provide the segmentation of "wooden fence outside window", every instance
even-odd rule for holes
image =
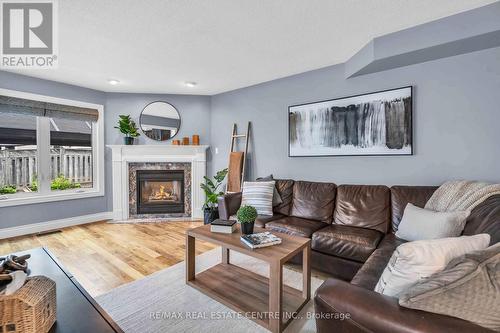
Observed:
[[[92,187],[92,169],[93,165],[92,156],[92,148],[88,147],[70,148],[57,147],[59,148],[51,148],[51,180],[61,175],[73,182],[80,183],[82,187]],[[31,185],[37,178],[36,149],[21,149],[17,150],[11,149],[0,150],[0,186],[13,185],[19,188],[26,188]]]

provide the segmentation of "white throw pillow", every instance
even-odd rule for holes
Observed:
[[[397,247],[381,276],[374,290],[382,294],[396,297],[421,280],[428,277],[433,274],[443,270],[451,260],[473,251],[482,250],[489,246],[490,238],[490,234],[478,234],[480,235],[456,237],[430,240],[422,240],[405,243]]]
[[[431,239],[438,239],[448,237],[453,237],[460,236],[465,226],[466,221],[471,212],[467,211],[439,212],[417,207],[409,202],[405,208],[403,216],[396,233],[397,237],[404,240],[411,241]]]
[[[253,206],[257,211],[258,215],[273,215],[273,196],[275,185],[275,181],[260,181],[258,182],[244,182],[242,192],[242,199],[241,206],[248,205]]]

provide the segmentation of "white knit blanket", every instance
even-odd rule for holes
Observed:
[[[472,211],[477,206],[493,195],[500,194],[500,184],[493,184],[481,182],[460,180],[462,181],[450,181],[446,182],[437,189],[425,205],[425,208],[436,211]]]

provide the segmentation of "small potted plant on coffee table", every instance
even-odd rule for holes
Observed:
[[[245,206],[240,207],[237,212],[237,218],[241,225],[241,230],[242,234],[252,234],[254,229],[254,224],[255,220],[257,217],[257,211],[253,206],[247,205],[243,205]]]
[[[130,115],[119,115],[119,119],[118,126],[114,127],[119,130],[121,133],[125,135],[124,140],[125,145],[133,145],[135,137],[141,136],[136,125],[134,121],[132,120]]]

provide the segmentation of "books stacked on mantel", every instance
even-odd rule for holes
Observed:
[[[211,232],[221,233],[225,233],[230,234],[234,232],[236,228],[236,221],[232,220],[228,220],[216,219],[211,223],[211,227],[210,228]]]
[[[274,245],[280,244],[282,240],[278,237],[274,235],[269,232],[261,232],[263,233],[258,233],[246,235],[242,235],[240,238],[243,243],[253,249],[258,248],[266,247]]]

